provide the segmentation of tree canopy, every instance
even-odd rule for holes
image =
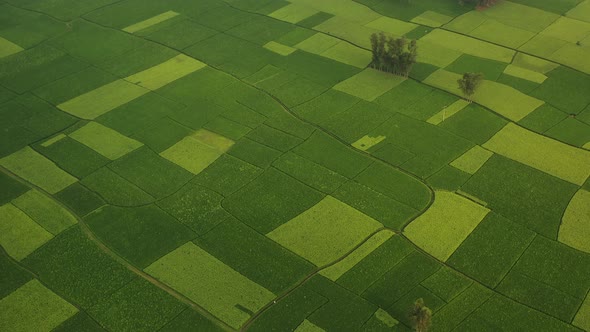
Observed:
[[[417,54],[417,44],[415,40],[408,41],[406,38],[398,38],[396,39],[383,33],[373,33],[370,38],[372,49],[372,61],[370,65],[371,67],[379,70],[393,73],[399,75],[408,76],[414,63],[415,65]]]

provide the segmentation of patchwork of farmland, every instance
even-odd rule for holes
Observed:
[[[451,0],[0,0],[0,331],[411,331],[414,325],[408,314],[418,297],[432,310],[432,331],[590,331],[590,0],[501,0],[488,9],[459,4]],[[368,67],[372,60],[370,34],[380,33],[417,40],[418,60],[407,78]],[[464,99],[456,81],[466,72],[482,72],[485,79],[469,103]]]

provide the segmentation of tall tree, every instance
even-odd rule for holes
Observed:
[[[417,56],[417,44],[415,40],[411,40],[408,44],[408,40],[404,38],[399,38],[397,39],[387,36],[383,33],[376,34],[375,33],[371,35],[372,57],[371,67],[376,69],[393,73],[404,76],[408,76],[413,65],[415,64]]]
[[[459,88],[468,100],[471,101],[471,98],[476,91],[484,77],[482,73],[466,72],[468,73],[464,73],[463,77],[457,81],[459,86]]]
[[[429,308],[425,306],[424,301],[421,297],[415,301],[414,305],[410,314],[410,318],[413,323],[415,331],[420,332],[426,332],[430,328],[432,321],[432,312]]]

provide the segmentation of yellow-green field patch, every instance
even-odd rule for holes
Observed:
[[[432,27],[439,27],[447,23],[454,18],[452,17],[432,11],[428,10],[417,16],[412,19],[411,22],[418,24],[427,26]]]
[[[561,17],[551,25],[541,32],[543,35],[566,41],[574,44],[579,41],[580,41],[586,37],[590,34],[590,23],[577,20],[566,17]]]
[[[578,185],[583,185],[590,174],[590,152],[560,142],[525,129],[513,123],[509,123],[488,141],[482,147],[540,170],[549,174]]]
[[[343,256],[371,234],[384,225],[348,205],[328,195],[317,204],[293,219],[270,232],[267,236],[288,249],[305,258],[317,266],[322,266],[332,262]]]
[[[319,332],[326,331],[306,319],[295,329],[295,332]]]
[[[421,38],[418,42],[418,48],[420,51],[418,52],[417,61],[424,63],[431,64],[440,68],[445,68],[459,58],[463,53],[459,51],[445,47],[436,43],[425,41]]]
[[[60,133],[54,137],[42,143],[41,146],[46,147],[48,147],[66,137],[66,135],[62,133]]]
[[[281,55],[286,56],[296,51],[296,49],[292,47],[285,45],[272,41],[271,41],[266,44],[263,47],[271,51]]]
[[[22,195],[13,201],[12,203],[45,229],[54,235],[56,235],[73,225],[77,223],[76,218],[60,205],[52,199],[36,190],[33,189]]]
[[[140,147],[144,145],[143,144],[133,139],[127,137],[114,130],[95,122],[90,122],[69,135],[72,138],[96,151],[107,158],[115,160]]]
[[[312,36],[295,45],[295,48],[303,50],[307,52],[315,54],[319,54],[327,50],[332,47],[341,42],[340,40],[336,38],[323,33],[317,33]]]
[[[305,5],[294,3],[293,3],[281,8],[269,14],[269,16],[286,22],[293,23],[297,23],[320,12],[315,9],[309,7]]]
[[[220,135],[202,129],[186,137],[168,149],[160,153],[161,156],[184,168],[194,174],[198,174],[216,160],[232,146],[235,142]]]
[[[445,262],[467,237],[480,223],[490,210],[467,199],[454,193],[443,191],[436,191],[433,205],[423,214],[409,224],[403,232],[411,241],[424,250],[435,257]]]
[[[383,16],[365,25],[367,27],[388,33],[393,35],[397,37],[400,37],[411,31],[415,29],[418,25],[411,23],[384,16]]]
[[[52,194],[59,192],[77,181],[77,179],[57,166],[50,160],[35,151],[29,147],[26,147],[6,157],[0,159],[0,165],[6,168],[16,175]]]
[[[453,161],[450,165],[458,169],[470,174],[475,174],[485,163],[488,159],[492,157],[493,153],[479,146],[476,146],[471,149],[458,158]]]
[[[374,33],[380,32],[380,30],[368,27],[354,20],[347,19],[339,16],[335,16],[314,27],[314,29],[337,37],[366,48],[370,48],[370,36]]]
[[[160,64],[143,71],[127,77],[124,79],[131,83],[136,84],[150,90],[156,90],[172,82],[207,66],[203,63],[184,54],[180,54]]]
[[[275,298],[274,294],[240,274],[191,242],[188,242],[158,260],[146,268],[145,271],[179,292],[204,308],[212,314],[237,330],[250,318],[250,314],[238,307],[242,307],[251,312],[256,312],[269,302]]]
[[[118,80],[74,98],[59,105],[58,108],[64,111],[80,118],[91,120],[133,100],[149,92],[149,90],[123,80]]]
[[[341,91],[368,101],[372,101],[390,90],[405,81],[404,77],[399,76],[369,68],[339,83],[333,87],[336,90]]]
[[[341,261],[327,268],[320,271],[320,274],[334,281],[341,277],[345,273],[374,251],[386,241],[396,234],[392,231],[386,229],[375,234],[349,255]]]
[[[462,33],[468,34],[489,19],[480,11],[470,11],[455,18],[444,26],[445,29]]]
[[[543,101],[529,96],[509,86],[492,81],[484,80],[481,84],[477,91],[472,97],[473,100],[482,105],[487,107],[513,121],[519,121],[545,103]],[[457,81],[462,75],[441,69],[439,69],[424,80],[424,83],[446,90],[459,96],[463,96],[462,92],[459,90]]]
[[[539,73],[545,74],[559,67],[559,64],[552,62],[533,56],[519,52],[518,52],[514,58],[512,64],[522,68],[528,69],[532,71],[535,71]]]
[[[0,244],[10,256],[19,261],[23,259],[45,243],[53,238],[53,235],[39,225],[22,211],[12,204],[0,205]]]
[[[506,74],[540,84],[544,82],[548,78],[544,74],[531,70],[510,64],[505,68],[504,73]]]
[[[358,68],[366,68],[372,60],[372,56],[371,52],[353,45],[344,41],[342,41],[330,48],[320,54],[322,56],[328,58],[347,64],[354,66]]]
[[[469,102],[463,99],[459,99],[452,104],[447,107],[427,120],[427,122],[434,125],[438,125],[459,112],[469,105]]]
[[[134,33],[150,27],[170,19],[179,15],[179,13],[172,11],[168,11],[158,15],[145,20],[134,24],[123,29],[124,32]]]
[[[582,329],[588,331],[590,330],[590,293],[588,293],[585,299],[577,313],[572,323],[574,325],[581,328]]]
[[[352,146],[360,150],[365,151],[374,146],[385,140],[386,136],[377,136],[373,137],[366,135],[352,144]]]
[[[34,279],[25,284],[9,295],[0,300],[0,330],[13,332],[20,331],[51,331],[65,321],[77,313],[78,309],[41,284],[38,280]]]
[[[568,11],[565,15],[566,16],[570,18],[588,22],[590,23],[590,0],[585,0],[577,5],[577,6]]]
[[[572,43],[566,44],[553,53],[549,57],[550,59],[568,66],[583,72],[590,75],[590,61],[587,60],[590,58],[590,37],[582,41],[582,47]]]
[[[551,57],[551,55],[564,46],[568,44],[568,42],[554,37],[542,34],[538,34],[529,41],[520,47],[519,50],[539,56],[547,58]]]
[[[590,192],[582,189],[580,189],[571,200],[564,214],[562,222],[560,226],[558,238],[559,241],[579,250],[590,253]]]
[[[473,38],[449,31],[438,29],[436,29],[420,39],[421,41],[425,41],[433,43],[467,54],[507,63],[511,62],[515,53],[516,52],[507,48],[489,43]]]
[[[518,48],[536,35],[536,33],[504,24],[494,20],[487,20],[469,33],[471,36],[491,42],[513,48]]]
[[[18,45],[13,43],[10,41],[4,38],[0,37],[0,58],[2,58],[23,51],[24,49]]]

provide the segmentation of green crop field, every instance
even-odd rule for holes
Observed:
[[[254,331],[267,332],[445,331],[590,332],[590,0],[0,0],[0,332],[130,331]]]

